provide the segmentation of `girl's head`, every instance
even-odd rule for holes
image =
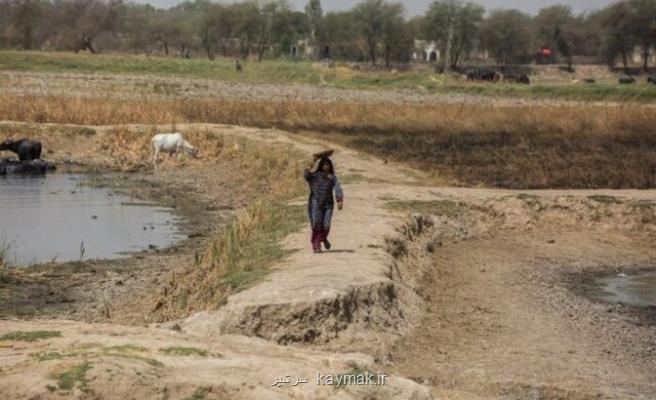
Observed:
[[[334,175],[334,168],[332,162],[329,158],[322,158],[319,163],[318,168],[317,166],[317,171],[321,171],[329,174]]]

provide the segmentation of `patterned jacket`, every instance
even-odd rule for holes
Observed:
[[[310,187],[310,201],[316,201],[317,204],[322,207],[331,207],[334,205],[333,190],[335,191],[335,195],[337,202],[342,202],[344,197],[342,189],[335,175],[330,175],[322,171],[312,172],[305,170],[304,176]]]

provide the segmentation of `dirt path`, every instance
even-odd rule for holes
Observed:
[[[654,398],[656,389],[650,379],[656,372],[656,318],[653,311],[595,303],[576,292],[576,277],[584,273],[625,272],[653,266],[654,222],[656,218],[656,193],[649,191],[556,191],[532,192],[424,187],[416,184],[417,173],[339,147],[335,159],[346,193],[346,210],[335,214],[333,236],[334,251],[315,256],[308,251],[307,231],[290,235],[285,242],[291,253],[263,282],[228,299],[228,303],[217,311],[203,312],[181,321],[143,327],[50,320],[2,320],[0,333],[48,329],[59,332],[61,336],[28,343],[12,340],[0,340],[0,387],[12,398],[160,398],[319,399],[324,398],[429,399],[523,399]],[[327,145],[276,131],[206,125],[222,132],[268,143],[289,143],[307,155]],[[383,371],[392,376],[386,386],[351,386],[341,389],[314,384],[316,373],[357,375],[365,371]],[[279,375],[310,378],[311,384],[271,386]],[[407,219],[410,210],[421,210],[422,215]]]

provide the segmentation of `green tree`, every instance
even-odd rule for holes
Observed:
[[[14,5],[10,20],[13,29],[12,30],[17,40],[25,50],[29,50],[34,47],[35,37],[35,28],[39,25],[43,10],[43,5],[41,1],[37,0],[19,0]]]
[[[262,61],[265,52],[272,44],[273,33],[282,30],[281,25],[286,22],[285,16],[291,11],[287,2],[283,0],[279,0],[262,3],[256,3],[255,12],[256,10],[255,18],[257,22],[255,34],[256,42],[255,42],[258,61]]]
[[[632,24],[631,22],[630,32],[642,49],[643,67],[644,71],[647,71],[652,48],[656,47],[656,0],[629,0],[628,5],[631,16]]]
[[[360,50],[358,41],[359,35],[359,29],[353,12],[349,11],[344,11],[340,12],[331,12],[326,14],[324,18],[326,41],[326,45],[330,46],[332,57],[347,59],[356,59]]]
[[[376,65],[378,48],[384,34],[385,24],[385,15],[384,8],[385,2],[382,0],[364,0],[356,6],[353,11],[355,17],[360,31],[366,42],[370,62],[374,66]]]
[[[182,31],[180,24],[180,19],[176,17],[174,10],[155,10],[154,19],[151,23],[150,26],[152,30],[152,40],[153,40],[160,45],[165,56],[169,56],[171,47],[177,39],[181,37]]]
[[[253,1],[246,2],[238,3],[234,4],[235,28],[235,32],[239,40],[240,55],[243,59],[247,59],[251,51],[251,47],[257,35],[257,27],[260,22],[259,19],[259,6],[257,2]]]
[[[392,54],[402,45],[407,42],[393,35],[400,33],[397,29],[405,29],[404,8],[401,3],[389,3],[383,0],[364,0],[353,9],[353,13],[359,29],[360,33],[365,41],[370,61],[374,67],[377,63],[379,47],[382,45],[387,66]]]
[[[384,12],[384,24],[382,40],[384,57],[385,61],[385,66],[389,68],[393,59],[399,62],[408,62],[414,41],[410,28],[404,18],[404,6],[400,3],[393,3],[391,4],[384,4],[383,8]]]
[[[77,52],[82,50],[97,53],[95,42],[98,36],[105,33],[116,36],[120,31],[124,30],[123,23],[125,19],[125,4],[120,0],[111,0],[107,1],[97,0],[55,0],[54,5],[55,14],[51,18],[56,29],[57,41],[60,46]]]
[[[8,46],[8,37],[11,24],[11,5],[9,0],[0,0],[0,48]]]
[[[276,43],[277,54],[290,52],[292,46],[298,43],[298,41],[304,38],[309,30],[307,18],[305,13],[288,10],[279,13],[276,23],[273,28],[272,35],[272,43]]]
[[[624,68],[628,70],[629,55],[636,43],[634,36],[632,34],[634,29],[633,24],[634,22],[630,6],[627,2],[623,1],[612,5],[603,10],[601,18],[601,26],[603,30],[602,49],[604,57],[609,66],[614,66],[618,56],[621,57]]]
[[[531,53],[533,41],[532,21],[528,15],[516,10],[497,10],[492,12],[484,22],[481,29],[481,34],[483,46],[489,51],[500,65],[506,66],[512,63],[525,61]]]
[[[571,8],[566,5],[557,5],[541,9],[535,19],[536,32],[537,38],[542,44],[554,49],[564,58],[568,65],[568,69],[572,71],[573,57],[573,50],[575,39],[575,31],[574,27],[577,22],[572,14]]]
[[[325,25],[321,0],[309,0],[305,8],[305,13],[309,30],[310,38],[314,46],[320,46],[324,45],[326,38]]]
[[[459,0],[439,0],[433,2],[426,14],[424,24],[426,36],[430,39],[438,43],[444,58],[445,67],[456,69],[463,55],[470,52],[478,38],[480,25],[483,18],[484,8],[476,4]]]
[[[209,60],[213,60],[215,56],[214,52],[216,47],[218,44],[218,31],[219,15],[223,12],[224,6],[220,4],[212,3],[206,5],[204,8],[200,25],[200,36],[202,45]]]
[[[126,9],[124,17],[124,28],[122,33],[127,37],[123,44],[128,46],[132,51],[136,53],[148,50],[152,43],[155,18],[155,9],[149,5],[144,5],[130,4]]]
[[[572,53],[576,55],[591,56],[599,56],[601,49],[601,33],[600,12],[598,11],[592,13],[575,16],[570,28],[573,32],[573,38]]]

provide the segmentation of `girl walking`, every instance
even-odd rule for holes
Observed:
[[[311,243],[314,253],[321,253],[323,244],[328,251],[332,247],[328,239],[334,206],[333,189],[339,210],[343,209],[343,192],[335,174],[333,165],[329,157],[333,153],[330,151],[315,155],[310,167],[305,169],[304,176],[310,187],[310,192],[308,204],[308,213],[312,229]],[[315,171],[310,171],[317,161],[319,162]]]

